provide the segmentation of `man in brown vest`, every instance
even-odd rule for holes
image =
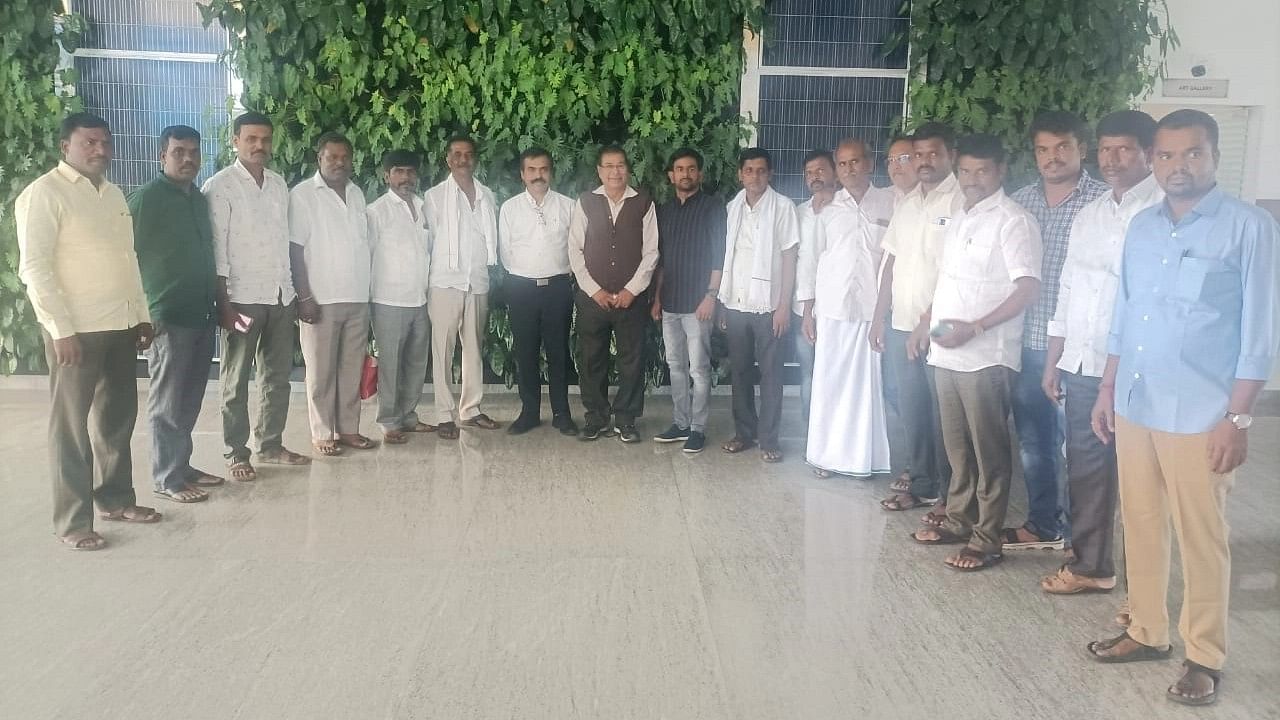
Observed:
[[[579,383],[586,416],[581,440],[593,440],[616,432],[623,443],[634,443],[641,439],[634,423],[643,410],[644,392],[642,349],[649,317],[647,292],[658,257],[658,232],[654,205],[648,193],[629,187],[629,163],[623,148],[610,144],[598,151],[597,168],[602,185],[591,192],[582,194],[574,206],[569,232],[569,261],[579,289],[576,293]],[[608,401],[608,372],[611,338],[617,342],[619,386],[611,407]]]

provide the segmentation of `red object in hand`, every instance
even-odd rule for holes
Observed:
[[[376,357],[372,355],[367,355],[363,365],[361,377],[359,397],[363,400],[367,400],[377,394],[378,390],[378,362]]]

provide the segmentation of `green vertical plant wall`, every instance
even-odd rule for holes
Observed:
[[[41,334],[18,274],[18,248],[13,208],[15,199],[26,185],[55,165],[59,157],[58,138],[59,120],[76,102],[56,92],[55,81],[71,82],[70,71],[58,78],[59,46],[73,52],[80,33],[76,16],[63,16],[60,0],[6,0],[0,4],[0,188],[0,374],[10,374],[20,369],[38,370],[44,367]]]
[[[1163,71],[1163,57],[1178,44],[1163,0],[909,0],[911,23],[909,34],[898,41],[910,41],[913,77],[909,93],[909,127],[931,120],[943,121],[963,130],[992,133],[1002,138],[1012,154],[1013,183],[1033,178],[1035,172],[1026,131],[1037,112],[1062,109],[1077,113],[1092,123],[1106,113],[1126,107],[1147,94]],[[1153,44],[1157,53],[1153,60],[1148,53]]]

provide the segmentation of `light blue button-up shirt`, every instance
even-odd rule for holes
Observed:
[[[1280,228],[1266,212],[1214,188],[1175,224],[1165,202],[1138,213],[1128,229],[1108,351],[1120,357],[1115,389],[1115,411],[1131,422],[1160,431],[1189,434],[1207,432],[1225,415],[1235,379],[1267,381],[1280,346],[1280,291],[1277,286],[1277,246],[1280,242]]]

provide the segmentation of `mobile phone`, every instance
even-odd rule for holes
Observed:
[[[935,325],[930,331],[930,337],[937,338],[947,335],[954,329],[954,325],[950,322],[946,321],[942,321]]]
[[[247,334],[255,322],[253,318],[242,313],[238,313],[234,325],[234,329],[241,334]]]

